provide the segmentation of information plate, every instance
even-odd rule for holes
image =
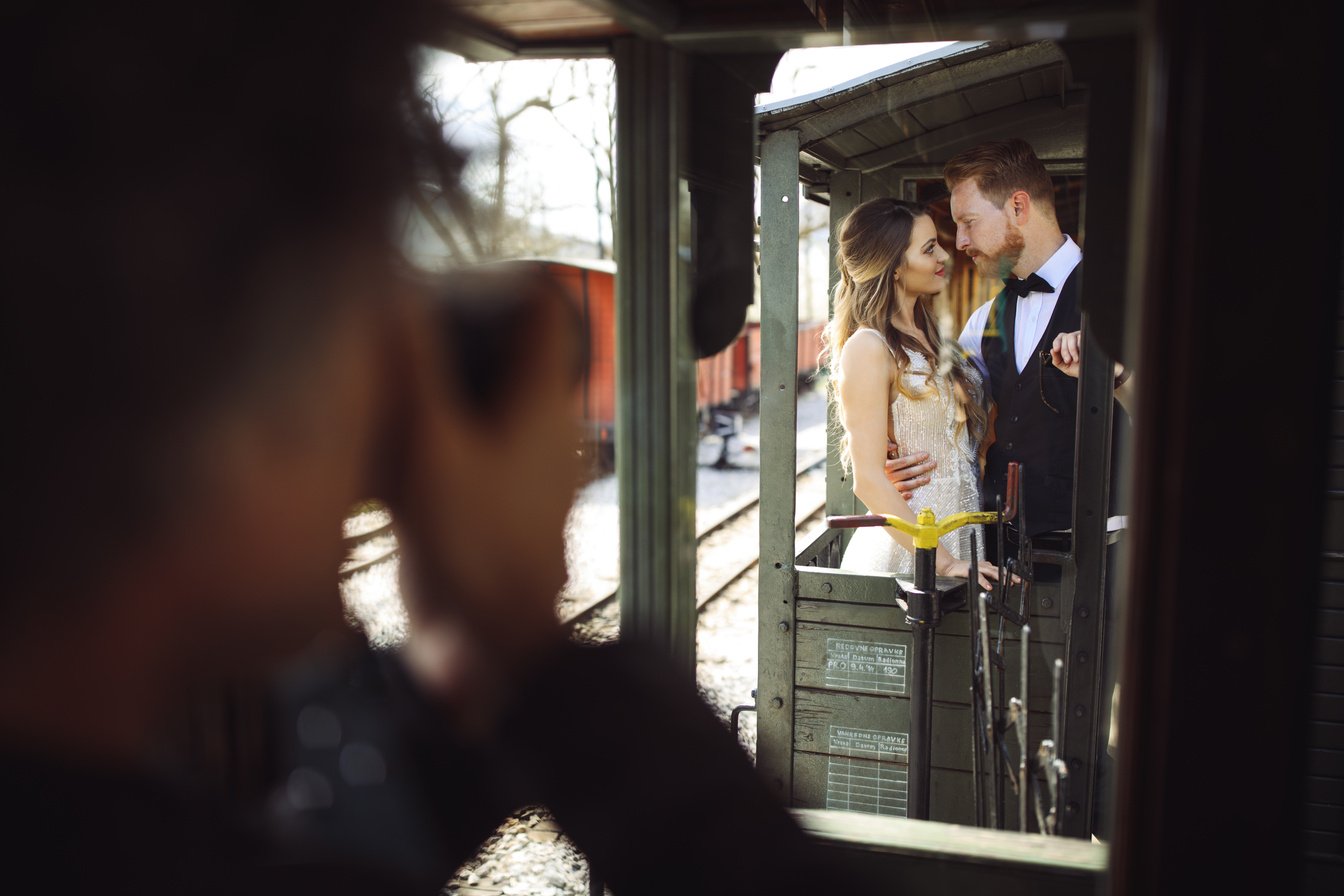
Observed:
[[[826,686],[841,689],[900,695],[906,694],[906,645],[844,639],[831,637],[827,639],[825,681]]]
[[[907,817],[908,776],[906,766],[891,765],[892,761],[906,760],[908,756],[908,734],[830,725],[829,731],[827,779],[826,808]]]

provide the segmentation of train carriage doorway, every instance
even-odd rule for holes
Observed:
[[[1054,178],[1061,227],[1082,244],[1089,92],[1073,81],[1068,57],[1055,43],[957,43],[826,91],[757,108],[762,190],[762,434],[775,449],[763,455],[762,494],[758,766],[793,805],[905,817],[908,800],[911,630],[897,600],[912,583],[837,569],[848,530],[820,530],[796,552],[790,528],[778,522],[792,518],[792,386],[784,371],[770,369],[773,359],[791,357],[797,311],[797,208],[800,198],[829,205],[832,241],[839,221],[862,201],[886,195],[929,203],[945,249],[955,243],[940,167],[947,157],[985,140],[1017,135],[1030,141]],[[1033,749],[1051,734],[1052,669],[1056,661],[1083,654],[1091,661],[1083,668],[1069,667],[1064,693],[1068,730],[1061,740],[1077,778],[1067,804],[1066,832],[1085,838],[1091,833],[1096,779],[1093,757],[1106,720],[1099,663],[1105,644],[1104,614],[1084,609],[1088,622],[1079,625],[1077,610],[1100,600],[1073,595],[1103,593],[1106,531],[1075,530],[1075,545],[1089,538],[1097,549],[1091,558],[1065,561],[1060,583],[1033,588],[1028,609],[1031,625],[1028,742]],[[932,717],[931,820],[973,825],[986,812],[974,806],[969,614],[955,611],[937,628]],[[972,310],[995,295],[1000,284],[986,282],[958,252],[948,292],[954,338]],[[842,470],[833,433],[828,456],[827,509],[830,514],[864,513]],[[1079,455],[1098,457],[1078,470],[1078,481],[1106,480],[1108,428],[1099,424],[1079,436]],[[1021,667],[1019,628],[1009,625],[1002,646],[1011,682]],[[1105,487],[1078,490],[1079,515],[1105,515]],[[1015,808],[1002,828],[1017,829]],[[1094,388],[1086,400],[1110,402]],[[839,278],[832,258],[831,285]]]

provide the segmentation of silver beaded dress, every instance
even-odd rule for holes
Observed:
[[[909,504],[914,512],[930,507],[939,519],[956,512],[980,510],[978,447],[972,440],[966,425],[958,419],[959,411],[950,376],[936,374],[925,354],[905,350],[910,362],[902,374],[906,390],[917,398],[898,392],[890,406],[891,431],[902,455],[926,450],[937,465],[928,484],[915,490]],[[914,560],[912,553],[898,544],[884,526],[857,529],[843,555],[841,568],[867,572],[893,573],[904,579],[913,578]],[[958,559],[968,559],[973,531],[983,556],[984,537],[981,526],[966,526],[941,537],[940,544]],[[983,382],[975,365],[965,364],[972,387],[971,401],[982,402]],[[886,341],[878,331],[863,327],[857,332],[869,331]]]

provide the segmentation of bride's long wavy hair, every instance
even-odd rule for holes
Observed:
[[[823,363],[830,369],[829,388],[837,400],[840,376],[838,361],[845,344],[859,328],[871,328],[882,334],[892,351],[898,372],[897,386],[901,393],[919,401],[935,391],[931,379],[926,388],[911,390],[904,375],[911,362],[903,349],[927,355],[927,350],[912,337],[899,331],[891,321],[897,309],[896,276],[909,249],[914,222],[929,213],[922,205],[888,198],[867,201],[850,212],[839,224],[836,259],[841,278],[835,287],[832,318],[823,332]],[[971,377],[963,351],[954,338],[945,338],[939,319],[949,328],[951,323],[945,300],[934,304],[936,296],[920,295],[913,310],[914,323],[937,354],[928,360],[935,376],[950,376],[958,407],[958,425],[968,427],[972,443],[978,445],[986,432],[988,415],[980,397],[980,389]],[[853,471],[848,429],[840,432],[841,459],[846,470]],[[900,446],[903,451],[922,446]]]

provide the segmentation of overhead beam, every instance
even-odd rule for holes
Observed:
[[[943,165],[935,164],[912,163],[914,164],[895,164],[884,167],[881,172],[904,179],[912,179],[942,178]],[[1079,158],[1075,159],[1041,160],[1049,174],[1061,176],[1073,176],[1086,174],[1086,160]]]
[[[685,15],[669,0],[583,0],[587,8],[610,16],[630,33],[666,43],[684,51],[733,53],[829,46],[951,40],[1007,40],[1024,42],[1045,39],[1073,39],[1133,32],[1136,16],[1127,4],[1115,3],[1112,9],[1080,9],[1075,6],[1000,12],[991,21],[981,16],[934,19],[922,14],[875,24],[859,22],[844,28],[823,29],[807,12],[806,4],[798,3],[795,15],[780,10],[764,22],[712,11]],[[612,51],[611,38],[575,39],[517,39],[481,21],[466,18],[448,8],[444,13],[445,28],[433,45],[481,61],[514,58],[609,55]]]
[[[947,40],[998,40],[1031,41],[1133,33],[1138,26],[1138,16],[1134,4],[1122,2],[1086,4],[1068,3],[1045,7],[1026,3],[1022,9],[1005,9],[1001,3],[995,8],[952,15],[937,16],[922,2],[916,10],[906,4],[880,3],[880,20],[846,16],[844,36],[846,44],[940,41]]]
[[[445,13],[431,40],[431,45],[438,49],[461,55],[473,61],[499,61],[517,57],[521,49],[519,44],[509,36],[477,21],[468,19],[453,13]]]
[[[688,51],[732,52],[851,45],[922,42],[956,40],[1006,40],[1018,42],[1069,38],[1073,39],[1133,32],[1138,18],[1129,4],[1116,3],[1112,9],[1086,9],[1073,5],[1052,9],[1036,9],[938,19],[918,18],[898,19],[880,24],[858,23],[844,29],[834,27],[823,29],[814,21],[726,22],[687,17],[676,31],[664,35],[668,42]],[[807,6],[798,2],[798,9],[806,12]]]
[[[597,12],[608,15],[634,34],[658,41],[675,30],[681,17],[680,11],[667,0],[583,0],[585,6]]]
[[[883,190],[882,195],[900,196],[900,186],[912,180],[943,180],[943,166],[936,164],[910,164],[891,166],[864,174],[870,197],[878,190]],[[829,177],[804,180],[805,198],[823,205],[830,205],[835,191],[836,178],[849,173],[858,174],[857,170],[842,169],[828,172]],[[1063,159],[1054,161],[1042,161],[1046,169],[1052,176],[1084,176],[1087,172],[1086,160],[1081,159]]]

